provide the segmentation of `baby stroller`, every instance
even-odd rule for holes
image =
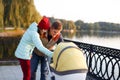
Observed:
[[[70,42],[63,42],[59,43],[54,52],[53,59],[53,64],[52,62],[49,67],[49,64],[47,64],[49,72],[49,74],[51,78],[51,80],[85,80],[87,71],[88,69],[87,67],[85,58],[82,52],[74,43]]]

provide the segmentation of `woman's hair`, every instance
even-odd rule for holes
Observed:
[[[59,20],[55,20],[57,21],[53,22],[51,28],[59,30],[62,30],[62,26],[63,26],[61,22]]]

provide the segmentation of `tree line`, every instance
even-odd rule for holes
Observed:
[[[36,22],[38,23],[40,21],[41,17],[41,16],[37,11],[34,5],[34,0],[0,0],[0,7],[1,5],[0,10],[0,28],[3,29],[7,27],[14,27],[12,28],[16,29],[20,28],[27,29],[29,25],[30,24],[35,21]],[[74,22],[71,20],[67,21],[69,20],[62,19],[58,19],[59,20],[62,22],[63,26],[63,30],[72,30],[76,31],[81,30],[92,31],[90,30],[97,31],[120,31],[120,24],[106,22],[102,22],[88,23],[84,23],[84,21],[80,20],[78,20]],[[51,17],[50,16],[50,21],[53,22],[57,18]]]
[[[27,28],[30,23],[34,21],[38,22],[41,18],[40,14],[36,11],[36,9],[34,5],[34,0],[0,0],[0,7],[1,5],[0,10],[0,27],[3,28],[8,27],[6,26],[17,28]]]

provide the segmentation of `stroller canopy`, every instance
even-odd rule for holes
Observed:
[[[58,44],[54,52],[53,59],[53,63],[50,64],[50,66],[52,69],[54,71],[58,73],[59,71],[59,73],[62,72],[62,73],[65,72],[73,73],[78,72],[82,72],[87,71],[87,67],[85,58],[82,51],[78,48],[80,47],[76,47],[78,46],[71,42],[62,42]]]

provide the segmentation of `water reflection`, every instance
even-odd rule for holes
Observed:
[[[72,33],[68,32],[62,32],[64,38],[73,40],[85,43],[93,44],[96,45],[103,46],[107,47],[120,49],[120,43],[119,45],[120,39],[120,32],[111,32],[97,31],[96,32],[94,31],[95,32],[91,31],[92,32],[85,31],[82,31],[78,32],[74,33],[76,32]]]
[[[119,45],[120,39],[120,33],[114,32],[110,33],[112,32],[102,32],[98,31],[100,32],[96,32],[90,31],[91,32],[85,31],[82,31],[78,32],[71,32],[73,33],[69,32],[62,32],[64,38],[70,39],[81,42],[86,43],[98,45],[108,47],[120,49],[120,43]],[[8,59],[15,59],[14,52],[16,48],[21,37],[19,36],[17,37],[0,37],[0,50],[1,48],[0,53],[0,60],[6,59],[10,60]]]
[[[14,55],[14,52],[18,44],[21,37],[22,36],[19,36],[15,37],[0,37],[0,60],[11,60],[16,59]]]
[[[71,33],[72,32],[66,32],[62,31],[63,36],[66,38],[70,38],[71,39],[75,37],[79,38],[82,37],[86,36],[93,37],[93,36],[96,37],[94,36],[99,37],[108,37],[106,38],[111,37],[120,37],[120,32],[116,32],[112,31],[114,32],[111,32],[107,31],[109,32],[103,31],[79,31]]]

